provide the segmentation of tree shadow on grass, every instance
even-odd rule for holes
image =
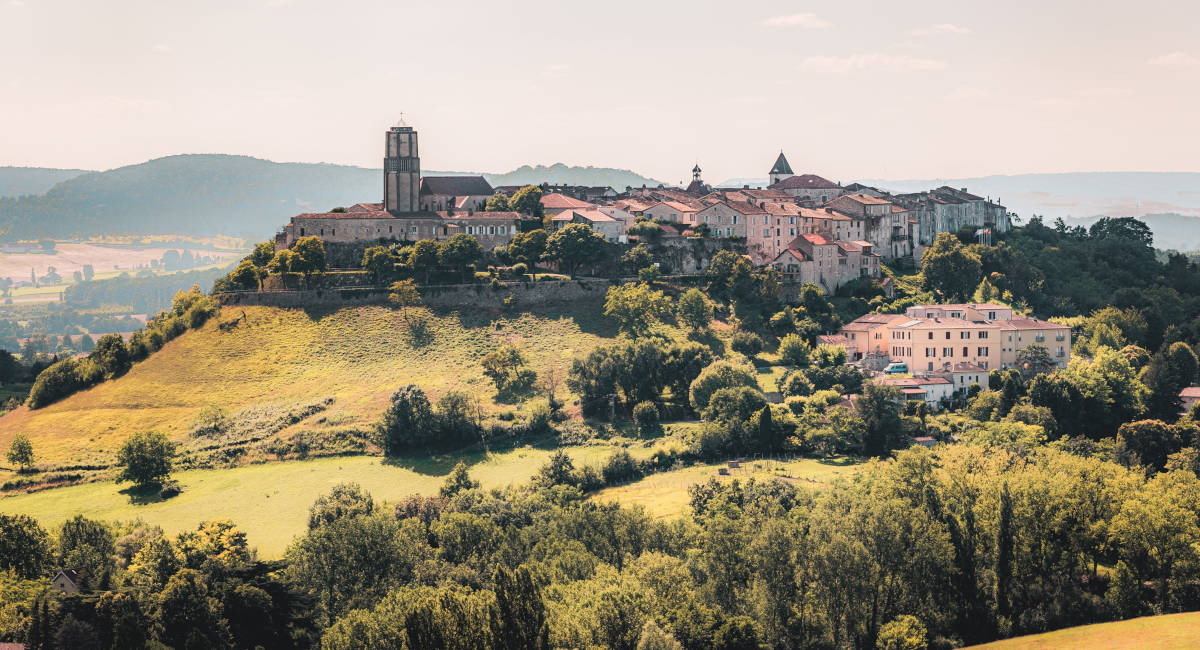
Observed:
[[[570,305],[556,305],[531,308],[513,312],[508,312],[492,309],[471,309],[440,307],[430,307],[432,313],[441,318],[453,317],[457,319],[460,326],[466,329],[494,329],[497,322],[503,319],[517,318],[526,313],[546,320],[571,319],[582,332],[604,338],[614,338],[618,333],[615,323],[602,315],[603,293],[597,299],[582,299]]]
[[[842,456],[838,457],[820,458],[814,459],[820,464],[829,466],[844,467],[853,466],[862,463],[866,459],[852,456]]]
[[[178,492],[164,496],[161,487],[157,485],[149,486],[133,486],[120,490],[119,493],[128,496],[132,505],[147,505],[164,502],[175,496],[177,496]]]

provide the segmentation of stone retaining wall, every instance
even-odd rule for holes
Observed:
[[[533,283],[517,282],[505,283],[503,287],[496,289],[487,284],[447,285],[420,287],[423,304],[430,307],[459,308],[467,307],[497,310],[508,308],[519,310],[543,306],[571,304],[579,301],[602,300],[611,282],[601,279],[579,279],[560,281],[545,281]],[[295,308],[318,307],[334,307],[346,305],[387,303],[388,290],[380,287],[354,287],[356,288],[234,292],[215,294],[222,305],[256,305]],[[505,301],[510,297],[512,301],[506,305]]]

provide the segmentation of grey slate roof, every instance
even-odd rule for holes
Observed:
[[[787,160],[782,151],[781,151],[770,172],[770,174],[794,174]]]
[[[460,196],[489,196],[494,194],[494,190],[482,176],[427,176],[421,178],[421,184],[420,193],[424,195],[432,194],[437,195]]]

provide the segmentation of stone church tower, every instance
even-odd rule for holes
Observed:
[[[386,133],[384,167],[385,183],[383,208],[393,214],[419,212],[420,167],[417,132],[401,120]]]

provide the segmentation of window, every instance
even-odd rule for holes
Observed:
[[[331,229],[331,236],[336,236],[336,229]]]
[[[969,348],[965,346],[962,349],[962,355],[965,359],[965,357],[969,357]]]
[[[302,228],[300,230],[300,235],[303,236],[305,235],[305,230],[306,229]]]
[[[932,340],[934,337],[934,336],[933,332],[928,332],[928,339]]]
[[[762,232],[762,236],[767,239],[770,235],[770,230],[769,228],[767,229],[763,229]]]
[[[989,352],[989,347],[979,347],[977,350],[977,356],[984,357],[988,356]]]
[[[936,348],[931,348],[927,347],[925,350],[925,355],[927,358],[932,357],[937,357],[936,351],[937,352]]]
[[[947,348],[943,348],[943,356],[951,359],[954,355],[954,348],[950,347],[945,347]]]
[[[978,334],[977,338],[981,339],[987,339],[988,337],[988,332],[984,331],[979,331]]]
[[[738,223],[738,217],[737,215],[734,215],[731,217],[733,225]]]
[[[411,226],[410,231],[413,235],[418,234],[418,227],[414,225],[415,226]]]
[[[489,226],[488,229],[488,234],[491,235],[497,234],[495,232],[495,227],[493,226]]]
[[[945,331],[945,337],[947,340],[951,338],[951,334],[948,330],[946,333]]]
[[[988,312],[988,319],[991,320],[995,320],[996,318],[996,312],[992,311]]]
[[[963,330],[965,331],[960,331],[960,339],[970,339],[970,331],[967,331]]]

